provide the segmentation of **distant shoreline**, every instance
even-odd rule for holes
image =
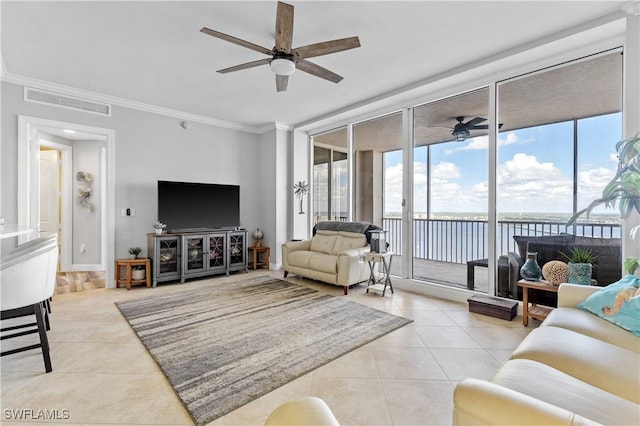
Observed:
[[[572,215],[571,213],[503,213],[498,215],[498,221],[531,222],[557,222],[566,223]],[[431,220],[464,220],[487,221],[489,216],[485,213],[467,212],[439,212],[431,214]],[[578,223],[619,224],[621,221],[617,213],[605,214],[597,213],[590,215],[588,219],[584,216],[579,219]],[[393,213],[385,213],[384,219],[400,219],[402,214],[395,212]],[[415,218],[425,220],[427,219],[426,213],[416,213]]]

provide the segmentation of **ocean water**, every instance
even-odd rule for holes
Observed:
[[[472,220],[468,217],[452,217],[446,214],[447,218],[425,219],[414,219],[413,235],[414,243],[414,257],[447,262],[464,263],[470,260],[488,258],[489,227],[486,219],[482,220],[475,216]],[[618,218],[616,223],[607,215],[599,220],[592,220],[579,223],[575,228],[566,226],[567,218],[560,220],[553,220],[547,216],[536,218],[500,219],[497,232],[497,251],[499,255],[518,250],[512,236],[519,235],[541,236],[566,233],[597,238],[620,238],[621,230]],[[400,218],[384,217],[382,226],[387,232],[387,240],[395,253],[402,254],[402,222]]]

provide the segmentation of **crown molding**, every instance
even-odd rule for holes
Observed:
[[[640,16],[640,1],[636,0],[630,2],[624,6],[622,8],[623,11],[630,15],[636,16]]]
[[[4,59],[0,52],[0,79],[3,80],[6,74],[6,69]]]
[[[256,133],[261,134],[263,134],[273,130],[281,130],[290,131],[294,128],[284,123],[279,122],[275,121],[277,122],[268,123],[262,126],[256,128]]]
[[[2,67],[0,71],[0,80],[10,83],[25,86],[89,100],[147,112],[175,118],[186,121],[198,123],[256,134],[261,134],[276,128],[289,130],[289,126],[277,122],[268,124],[261,126],[251,126],[208,117],[162,107],[141,102],[134,101],[118,97],[76,88],[7,72],[1,57]]]

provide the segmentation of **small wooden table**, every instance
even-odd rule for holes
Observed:
[[[255,271],[258,267],[262,267],[269,270],[270,260],[270,248],[263,246],[258,247],[254,246],[252,247],[248,247],[249,252],[252,254],[252,266]],[[262,259],[260,259],[260,254],[262,254]]]
[[[523,288],[523,325],[528,327],[528,321],[529,317],[543,321],[553,309],[552,307],[542,306],[533,303],[529,304],[529,290],[538,291],[545,291],[554,293],[558,293],[558,287],[544,280],[537,282],[521,280],[516,283],[517,285]]]
[[[116,287],[119,288],[121,283],[126,285],[127,290],[130,290],[132,284],[139,284],[146,283],[147,288],[151,288],[151,277],[150,258],[138,258],[136,259],[117,259],[115,262],[115,275]],[[145,266],[145,279],[136,280],[132,279],[132,266]],[[125,277],[121,279],[121,267],[125,267]]]

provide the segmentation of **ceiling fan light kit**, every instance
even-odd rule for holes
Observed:
[[[273,58],[270,63],[270,67],[272,72],[278,75],[288,76],[293,74],[296,69],[294,62],[291,60],[283,58]]]
[[[462,129],[458,131],[455,130],[452,132],[454,137],[457,142],[462,142],[466,140],[466,139],[470,137],[470,132],[466,129]]]
[[[296,69],[337,84],[344,78],[337,74],[307,60],[308,58],[321,56],[360,47],[359,37],[351,37],[316,43],[292,49],[294,14],[294,6],[278,1],[277,6],[275,32],[275,48],[269,49],[224,33],[204,27],[200,31],[211,36],[249,49],[272,57],[241,64],[217,71],[224,74],[268,64],[276,79],[276,88],[278,92],[286,91],[288,82],[288,76],[292,75]]]

